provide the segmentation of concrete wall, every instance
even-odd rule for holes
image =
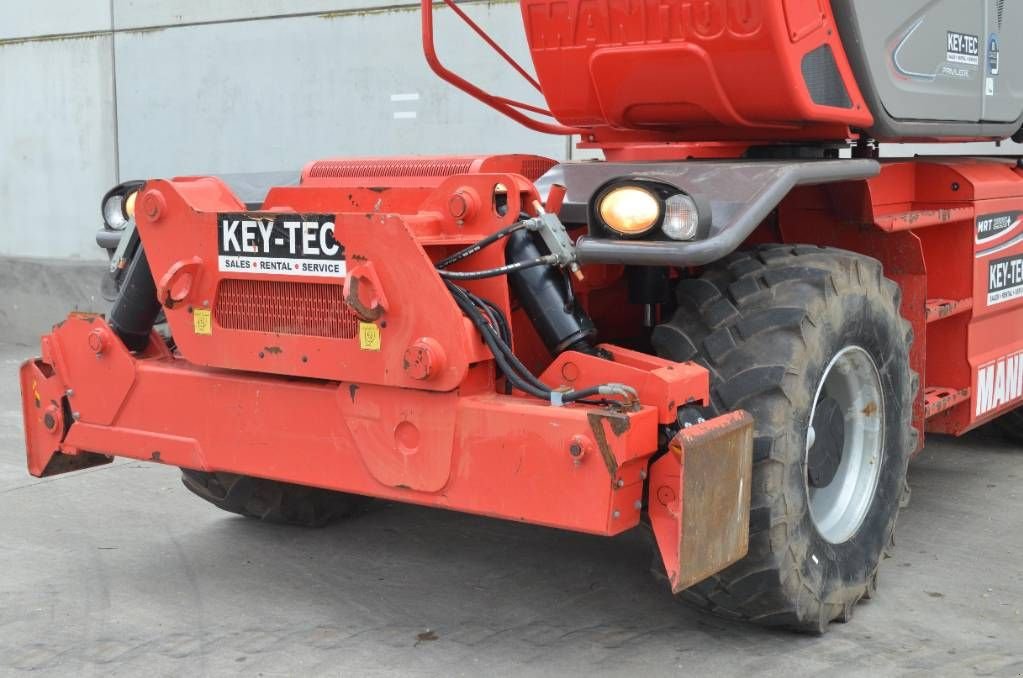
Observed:
[[[93,244],[100,196],[118,180],[180,174],[296,170],[309,160],[327,156],[517,151],[565,158],[572,152],[564,139],[531,133],[445,84],[428,71],[420,52],[417,0],[1,0],[0,15],[0,206],[6,219],[0,240],[0,256],[45,257],[99,261],[104,254]],[[463,26],[445,11],[437,16],[443,57],[456,70],[472,74],[476,82],[528,99],[531,92]],[[519,59],[528,59],[516,0],[466,0],[464,7]],[[911,153],[917,149],[885,149],[887,154]]]
[[[46,257],[100,260],[104,254],[93,244],[100,196],[119,180],[180,174],[296,170],[312,159],[329,156],[487,152],[534,152],[564,159],[569,151],[565,139],[531,133],[441,82],[425,66],[420,52],[418,3],[413,0],[115,0],[3,0],[0,5],[0,203],[8,220],[0,242],[0,256]],[[528,87],[507,76],[503,63],[447,12],[438,13],[443,59],[483,83],[500,83],[506,93],[530,99]],[[519,58],[528,59],[516,1],[467,1],[466,10]]]

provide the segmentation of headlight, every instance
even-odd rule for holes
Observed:
[[[102,217],[107,230],[123,231],[134,218],[136,201],[139,191],[144,186],[144,182],[138,181],[131,181],[119,185],[110,190],[103,198],[101,205]]]
[[[675,240],[691,240],[696,237],[699,228],[700,218],[698,207],[692,198],[682,193],[668,198],[665,202],[665,216],[661,227],[664,234]]]
[[[119,231],[124,229],[129,221],[124,209],[125,205],[125,200],[123,195],[112,195],[103,203],[103,216],[104,222],[110,229]]]
[[[653,229],[661,218],[661,202],[655,194],[645,188],[634,186],[623,186],[611,190],[601,197],[597,208],[601,219],[607,227],[625,236],[636,236],[641,235]]]

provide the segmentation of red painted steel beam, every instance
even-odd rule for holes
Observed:
[[[112,335],[102,317],[76,313],[44,340],[43,359],[28,362],[21,369],[29,471],[43,477],[119,456],[199,470],[236,473],[604,535],[616,534],[638,524],[648,460],[658,447],[659,411],[666,403],[705,398],[698,367],[642,356],[642,362],[622,351],[623,362],[591,361],[581,354],[567,353],[579,383],[604,382],[609,375],[639,384],[641,408],[631,413],[578,405],[558,408],[536,399],[498,395],[489,390],[439,392],[218,370],[196,366],[168,352],[156,335],[147,353],[134,357]],[[613,371],[602,375],[601,364]]]

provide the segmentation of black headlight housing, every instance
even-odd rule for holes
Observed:
[[[128,211],[128,201],[129,197],[141,190],[146,183],[142,181],[129,181],[116,186],[105,194],[101,202],[101,213],[105,230],[120,231],[125,229],[133,217]]]
[[[675,242],[687,242],[707,237],[711,223],[711,212],[708,205],[698,197],[688,193],[662,180],[631,177],[618,177],[604,184],[593,194],[588,207],[589,232],[592,237],[626,240],[641,240]],[[620,189],[634,188],[649,195],[657,205],[658,215],[650,227],[638,232],[627,232],[615,228],[608,223],[602,214],[605,201],[610,197],[621,194]]]

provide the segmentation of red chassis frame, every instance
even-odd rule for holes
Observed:
[[[310,165],[300,187],[272,189],[260,210],[249,211],[218,178],[192,178],[147,183],[135,216],[175,345],[173,349],[154,331],[145,350],[132,355],[100,315],[73,314],[42,341],[42,357],[26,363],[20,371],[30,473],[45,476],[100,464],[120,456],[198,470],[241,474],[604,535],[614,535],[638,525],[648,484],[659,542],[673,585],[681,588],[745,555],[746,533],[733,535],[720,560],[710,561],[696,539],[722,541],[717,534],[684,538],[684,511],[691,521],[720,519],[731,524],[746,524],[752,422],[744,412],[730,413],[688,433],[697,461],[707,440],[730,444],[739,468],[721,468],[711,484],[737,488],[730,497],[684,493],[682,439],[650,470],[663,425],[674,424],[680,405],[708,402],[708,372],[693,363],[680,364],[606,344],[611,361],[571,351],[545,360],[515,319],[517,352],[529,363],[547,365],[540,378],[552,388],[580,389],[603,383],[628,383],[638,391],[638,403],[623,410],[583,405],[556,406],[542,400],[505,394],[492,356],[437,275],[433,262],[508,224],[540,198],[523,173],[535,175],[551,163],[522,155],[495,158],[388,161],[337,161]],[[277,215],[330,215],[344,252],[347,275],[332,278],[225,270],[219,256],[220,220],[225,213],[271,219]],[[490,279],[465,284],[514,319],[506,281]],[[504,264],[502,248],[494,246],[468,259],[470,267],[483,268]],[[416,176],[394,174],[398,165],[416,168]],[[583,303],[598,303],[581,289]],[[456,166],[468,173],[446,176]]]
[[[639,390],[639,407],[621,412],[580,405],[557,407],[536,399],[505,394],[491,355],[442,284],[432,262],[508,224],[539,197],[531,180],[551,162],[525,156],[337,162],[311,164],[298,187],[273,189],[259,210],[249,211],[219,179],[199,178],[149,182],[138,203],[137,222],[177,348],[172,351],[155,332],[146,350],[131,355],[100,316],[74,314],[43,339],[41,358],[24,364],[21,374],[29,469],[41,477],[107,462],[115,455],[206,471],[237,473],[611,536],[638,525],[645,503],[673,588],[680,590],[745,554],[746,532],[723,538],[706,526],[737,525],[735,506],[748,510],[749,498],[706,490],[748,485],[752,422],[744,412],[733,412],[682,432],[653,464],[661,425],[673,423],[679,405],[708,402],[708,371],[605,344],[613,361],[568,351],[552,361],[513,306],[504,280],[488,280],[466,284],[513,319],[515,351],[551,387],[582,388],[604,382],[628,383]],[[915,329],[912,362],[921,379],[916,421],[918,429],[962,434],[1023,402],[1023,297],[991,302],[987,283],[996,261],[1023,255],[1023,171],[1004,159],[889,161],[876,179],[795,190],[752,240],[834,245],[876,256],[903,291],[902,310]],[[294,213],[332,215],[349,269],[342,280],[220,271],[218,264],[218,218],[225,213],[267,217]],[[609,337],[631,324],[621,298],[621,270],[591,267],[577,295]],[[490,248],[469,259],[474,269],[504,264],[501,248]],[[990,233],[980,233],[986,218],[1015,215]]]

